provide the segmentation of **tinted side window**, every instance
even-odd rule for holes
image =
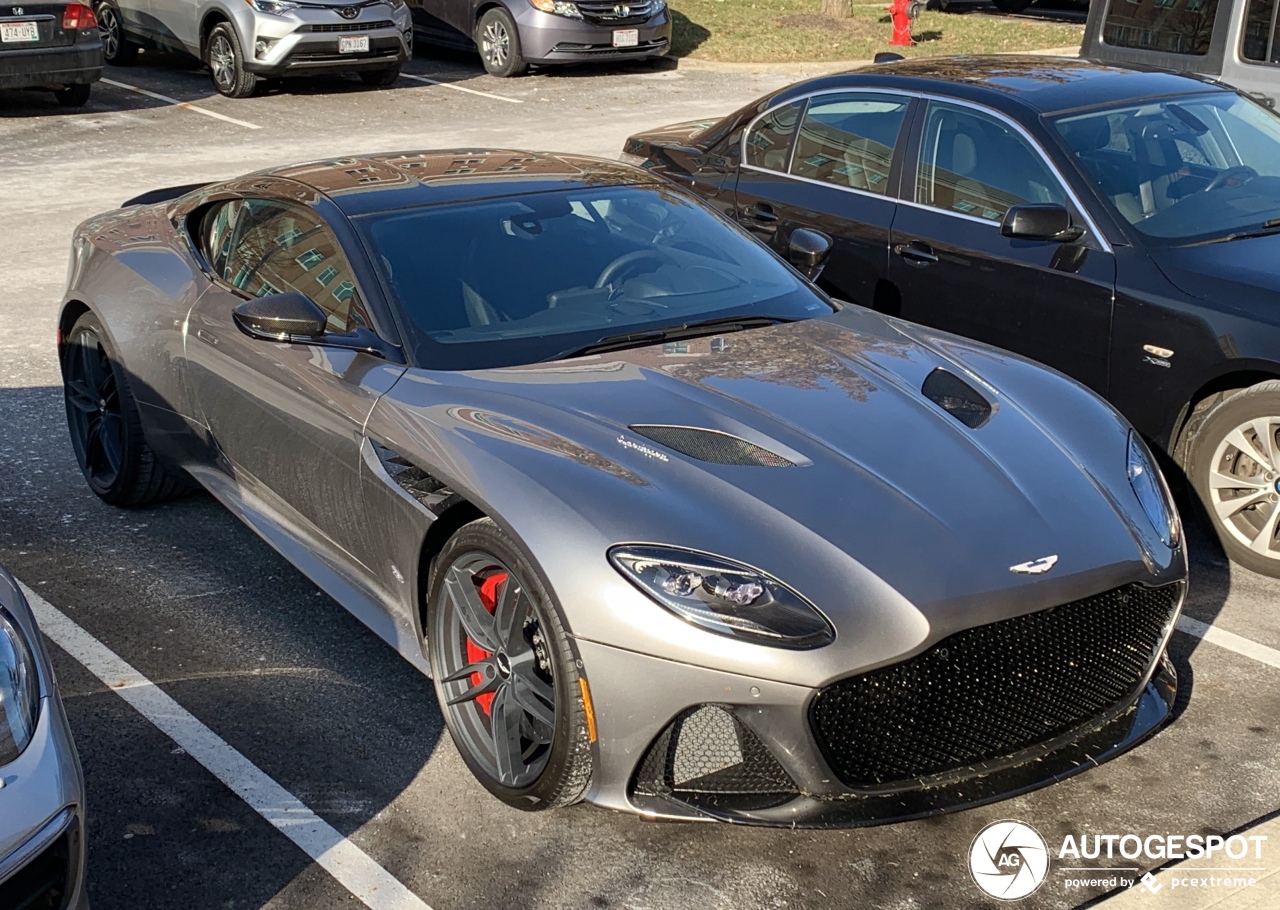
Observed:
[[[307,209],[274,201],[249,199],[240,203],[235,219],[232,247],[219,272],[224,280],[248,296],[261,296],[292,291],[304,293],[327,313],[329,332],[344,333],[370,324],[367,314],[359,300],[351,268],[336,239],[315,213]]]
[[[1213,24],[1220,0],[1111,0],[1103,24],[1103,41],[1111,46],[1201,56],[1208,52]]]
[[[801,101],[789,104],[768,113],[758,120],[747,133],[745,144],[745,164],[781,172],[786,172],[791,144],[805,102]]]
[[[1039,154],[1014,128],[996,118],[970,109],[931,101],[921,147],[915,202],[998,222],[1011,206],[1028,203],[1066,203],[1065,190]]]
[[[222,275],[232,247],[235,216],[240,206],[240,199],[213,204],[200,218],[198,231],[195,231],[198,248],[212,268],[215,274]]]
[[[791,167],[794,175],[882,194],[887,192],[890,166],[909,100],[878,94],[851,94],[815,96],[811,101],[800,128]]]
[[[1242,58],[1254,62],[1274,64],[1280,64],[1280,23],[1277,19],[1277,0],[1249,0],[1247,7],[1242,39],[1241,52]]]

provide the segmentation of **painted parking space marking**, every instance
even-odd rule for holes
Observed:
[[[241,754],[151,681],[25,584],[19,583],[43,633],[191,756],[335,878],[341,885],[372,910],[430,910],[429,906],[374,860]]]
[[[429,84],[448,88],[458,91],[510,103],[524,103],[522,99],[511,98],[465,87],[447,81],[443,81],[408,73],[401,73],[402,77]]]
[[[249,129],[261,129],[258,125],[234,118],[164,95],[136,86],[103,77],[102,83],[133,92],[178,107],[213,118]]]
[[[1252,659],[1280,670],[1280,651],[1258,643],[1222,629],[1184,615],[1180,617],[1177,623],[1177,630],[1201,639],[1222,648]]]

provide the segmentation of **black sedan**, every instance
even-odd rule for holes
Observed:
[[[103,48],[95,15],[87,4],[76,2],[35,2],[0,8],[0,89],[42,89],[52,91],[59,104],[65,107],[79,107],[88,102],[92,84],[100,79],[103,71]]]
[[[1277,115],[1226,86],[1172,73],[1124,70],[1075,59],[1001,57],[905,60],[803,82],[774,93],[719,121],[677,125],[631,137],[622,156],[693,189],[779,250],[798,228],[819,229],[837,240],[822,282],[831,293],[877,310],[1008,348],[1059,369],[1104,395],[1186,472],[1233,561],[1280,578],[1280,127]]]

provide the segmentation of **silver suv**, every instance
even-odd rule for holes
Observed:
[[[217,91],[229,97],[251,96],[262,79],[340,71],[357,72],[368,85],[388,86],[398,78],[401,64],[412,55],[412,22],[404,0],[120,0],[96,0],[94,7],[103,40],[105,60],[112,65],[132,64],[140,47],[147,46],[195,57],[207,64]]]

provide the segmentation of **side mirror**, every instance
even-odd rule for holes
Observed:
[[[249,300],[236,307],[233,313],[234,322],[249,335],[266,340],[286,342],[300,338],[312,339],[324,334],[327,323],[327,317],[324,311],[306,295],[296,292],[287,292]]]
[[[1018,239],[1043,241],[1071,242],[1084,234],[1083,229],[1073,225],[1069,211],[1063,206],[1056,204],[1027,204],[1010,207],[1006,213],[1001,226],[1002,236]]]
[[[793,231],[789,240],[788,259],[799,271],[812,281],[816,281],[824,267],[833,247],[832,237],[820,232],[804,228]]]

